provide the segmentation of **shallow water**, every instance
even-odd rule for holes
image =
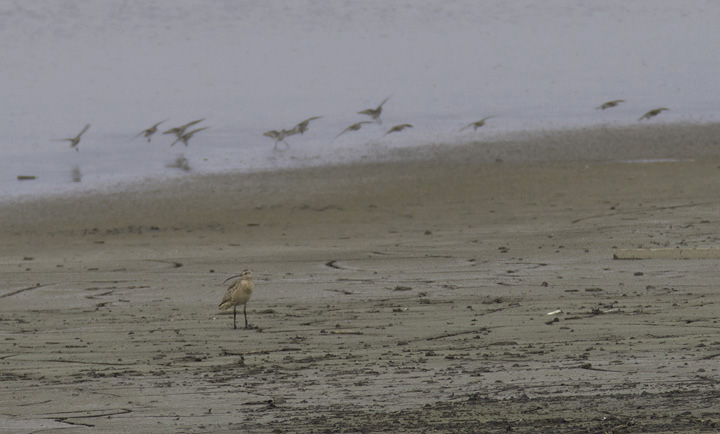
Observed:
[[[649,109],[663,106],[672,109],[644,123],[708,123],[720,120],[718,89],[704,86],[714,81],[720,62],[707,54],[720,46],[716,26],[720,5],[709,1],[611,1],[589,7],[571,1],[527,2],[477,2],[466,0],[438,3],[431,1],[302,2],[270,1],[101,1],[4,1],[0,1],[0,47],[4,60],[0,68],[0,89],[6,108],[0,120],[0,199],[92,190],[139,180],[185,176],[189,173],[263,170],[384,158],[398,149],[502,140],[520,131],[542,131],[599,126],[620,127],[631,125]],[[135,134],[162,120],[161,131],[203,117],[209,129],[198,133],[186,147],[159,133],[149,142]],[[308,132],[288,138],[289,149],[278,153],[264,131],[291,127],[309,116],[324,116],[311,122]],[[367,124],[361,129],[335,138],[345,127],[368,118],[356,112],[374,107],[387,97],[380,124]],[[59,139],[75,136],[87,122],[91,124],[76,152]],[[490,114],[496,116],[478,131],[460,128]],[[613,109],[596,110],[604,101],[621,98],[628,101]],[[412,123],[414,128],[385,136],[387,129],[399,123]],[[172,166],[179,157],[188,159],[189,172]],[[36,176],[36,180],[18,181],[18,176]]]

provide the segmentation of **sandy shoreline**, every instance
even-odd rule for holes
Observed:
[[[716,432],[720,424],[718,375],[720,352],[717,317],[716,259],[613,261],[615,248],[718,248],[720,169],[714,125],[642,135],[609,130],[604,151],[596,147],[601,134],[576,148],[598,153],[575,159],[567,150],[578,135],[553,136],[536,158],[520,158],[518,152],[537,146],[537,139],[515,142],[511,148],[466,146],[433,158],[257,174],[192,177],[138,190],[2,205],[0,313],[0,432],[209,432],[560,432]],[[214,309],[224,292],[223,279],[251,267],[256,277],[256,292],[247,309],[255,330],[231,330],[232,318]],[[626,159],[689,158],[693,161],[638,163],[611,162],[618,149],[628,149]]]

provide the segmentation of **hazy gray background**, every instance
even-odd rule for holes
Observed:
[[[103,0],[16,1],[0,0],[0,96],[0,193],[3,197],[79,190],[152,177],[187,176],[165,166],[182,151],[195,173],[278,168],[380,157],[390,149],[440,143],[468,143],[522,130],[632,124],[650,108],[670,107],[650,123],[719,121],[720,86],[715,85],[720,67],[720,3],[713,1],[638,0],[634,1],[446,1],[367,1]],[[133,135],[167,117],[166,129],[204,116],[211,128],[196,135],[187,149],[179,143],[170,149],[171,137],[156,135],[151,144]],[[289,128],[308,116],[321,116],[303,136],[291,136],[289,152],[273,152],[273,141],[261,134],[270,129]],[[382,127],[373,124],[332,141],[347,125],[367,119],[355,112],[376,106],[387,96],[392,96],[384,107]],[[92,124],[76,152],[55,139],[75,136],[87,122]],[[465,125],[487,115],[497,115],[482,130],[458,132]],[[383,137],[386,128],[407,121],[416,128]],[[621,98],[628,102],[607,111],[594,110],[603,101]],[[17,182],[16,175],[37,175],[37,181]],[[83,175],[81,184],[71,182],[74,168]]]

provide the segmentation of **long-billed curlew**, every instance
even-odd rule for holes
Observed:
[[[236,311],[237,305],[243,305],[243,311],[245,318],[245,329],[249,328],[246,311],[246,306],[253,293],[254,287],[253,277],[249,270],[244,270],[242,274],[228,278],[224,283],[236,277],[241,277],[241,279],[232,284],[227,290],[220,303],[219,308],[223,310],[233,307],[233,328],[236,329]]]
[[[356,123],[348,127],[335,137],[336,140],[339,136],[340,136],[346,132],[351,131],[355,131],[359,130],[362,126],[364,124],[368,124],[373,122],[370,121],[363,121]]]
[[[642,117],[637,120],[640,121],[644,119],[649,119],[661,113],[662,111],[669,110],[668,108],[658,108],[649,111],[642,116]]]
[[[142,135],[147,138],[149,143],[151,140],[151,136],[157,132],[158,128],[159,125],[167,121],[169,119],[167,119],[153,125],[153,126],[149,128],[144,130],[136,135],[136,136],[132,138],[134,139]]]
[[[476,130],[481,127],[485,125],[485,121],[491,118],[493,118],[496,116],[489,116],[477,121],[469,124],[461,129],[460,131],[462,131],[472,126]]]
[[[193,136],[194,134],[198,132],[210,128],[208,127],[202,127],[204,128],[199,128],[185,133],[173,142],[171,145],[172,146],[177,142],[182,140],[185,145],[186,146],[188,146],[189,142],[189,141]]]
[[[399,132],[406,128],[413,128],[413,125],[409,124],[399,124],[401,125],[396,125],[390,128],[385,134],[386,135],[387,135],[394,132]]]
[[[606,102],[595,108],[604,110],[608,108],[615,107],[620,103],[625,101],[626,100],[618,99],[620,100],[615,100]]]
[[[309,118],[297,124],[291,131],[296,131],[296,133],[304,134],[305,131],[307,131],[310,121],[322,118],[322,116],[316,116]]]
[[[90,128],[90,124],[87,124],[83,129],[76,137],[72,138],[59,139],[59,141],[67,141],[71,142],[70,147],[75,149],[77,151],[79,150],[78,145],[80,141],[82,135]]]
[[[391,97],[387,97],[377,108],[373,109],[368,109],[358,112],[358,114],[368,115],[369,116],[379,124],[381,125],[382,123],[379,117],[381,117],[380,116],[382,112],[382,107],[390,98]]]
[[[187,128],[205,120],[205,118],[201,118],[203,119],[196,120],[188,123],[184,125],[178,127],[172,128],[162,133],[165,134],[175,134],[178,138],[182,137],[185,133],[185,131]]]
[[[281,140],[287,147],[289,150],[289,143],[284,139],[288,136],[299,133],[294,129],[289,131],[284,129],[279,131],[275,130],[271,130],[263,133],[264,136],[269,137],[275,140],[274,150],[278,150],[277,145]]]

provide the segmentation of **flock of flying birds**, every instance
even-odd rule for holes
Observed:
[[[290,149],[286,138],[298,134],[304,134],[308,129],[311,121],[322,118],[322,116],[314,116],[300,122],[290,129],[271,130],[262,134],[273,139],[275,143],[274,149],[278,151],[278,144],[282,142]],[[336,139],[347,132],[360,130],[363,125],[374,123],[382,125],[381,117],[383,106],[390,98],[390,96],[381,102],[379,106],[358,112],[360,114],[369,116],[373,121],[360,121],[349,126],[337,135]],[[197,133],[210,127],[201,127],[187,132],[187,128],[206,120],[202,118],[163,132],[162,134],[175,134],[176,140],[170,144],[172,146],[181,141],[188,147],[189,140]],[[150,142],[152,137],[158,130],[159,125],[167,121],[166,119],[138,133],[133,139],[143,136]],[[78,145],[83,134],[91,127],[88,123],[77,136],[59,140],[70,142],[70,147],[78,151]],[[650,110],[637,120],[640,121],[654,117],[669,109],[664,107]],[[460,129],[462,131],[471,127],[475,130],[485,125],[485,121],[496,116],[487,116]],[[405,123],[396,125],[386,131],[384,135],[402,131],[407,128],[414,128],[411,124]],[[595,108],[603,110],[617,106],[626,100],[619,99],[606,102]]]

